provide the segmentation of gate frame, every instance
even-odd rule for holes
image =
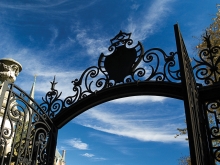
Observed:
[[[124,78],[125,72],[116,75],[115,84],[111,82],[111,79],[108,73],[115,73],[114,67],[112,71],[110,63],[106,64],[103,59],[111,61],[113,60],[103,54],[102,53],[99,59],[98,67],[93,67],[86,69],[79,80],[77,79],[73,81],[74,86],[73,91],[77,93],[78,91],[80,95],[68,96],[64,101],[58,98],[62,95],[55,88],[56,83],[54,78],[53,82],[51,82],[51,90],[46,95],[40,108],[50,120],[50,127],[51,129],[47,141],[46,154],[53,160],[47,160],[48,165],[53,165],[57,141],[58,130],[74,118],[89,109],[95,106],[111,100],[129,96],[146,95],[151,95],[164,96],[179,99],[184,101],[186,119],[188,134],[191,161],[193,165],[214,165],[215,163],[212,148],[211,134],[207,117],[207,113],[205,107],[207,101],[210,100],[219,99],[220,87],[218,84],[204,87],[196,83],[195,77],[193,71],[190,61],[178,24],[174,24],[174,29],[176,41],[177,52],[173,53],[171,52],[169,56],[162,50],[158,48],[154,48],[143,53],[143,47],[140,42],[133,48],[126,48],[126,44],[131,46],[133,42],[130,38],[131,33],[125,33],[121,32],[111,40],[112,45],[109,47],[109,51],[113,51],[111,57],[119,55],[114,51],[120,49],[120,53],[125,50],[134,58],[134,55],[126,49],[130,49],[132,51],[136,50],[135,59],[133,59],[133,63],[126,74],[132,74],[130,78],[120,84],[120,81]],[[178,54],[179,70],[175,71],[176,77],[171,77],[181,82],[171,82],[164,71],[164,73],[156,72],[149,78],[143,81],[136,80],[134,77],[133,72],[139,71],[136,68],[141,60],[144,59],[144,55],[153,51],[159,51],[164,57],[165,65],[169,67],[175,65],[174,56]],[[98,75],[99,71],[106,77],[99,79],[96,83],[96,87],[104,87],[97,91],[92,91],[90,88],[91,82],[89,85],[88,89],[85,93],[78,89],[81,85],[83,77],[84,76],[93,78]],[[146,63],[152,60],[151,57],[145,61]],[[139,77],[143,76],[143,72],[139,72]],[[105,83],[104,83],[99,80],[105,80]],[[4,98],[0,97],[0,102]],[[89,69],[95,69],[90,72]],[[36,105],[33,99],[31,101]],[[132,60],[128,60],[131,64]],[[152,78],[156,76],[156,80]],[[158,76],[159,73],[163,76]],[[88,91],[89,95],[85,94]],[[123,66],[127,67],[125,63]],[[114,42],[115,39],[118,42]],[[172,62],[171,66],[169,62]]]
[[[190,63],[190,61],[178,24],[175,24],[174,27],[176,42],[177,51],[179,62],[180,71],[181,79],[181,83],[163,82],[151,81],[137,82],[117,85],[110,88],[106,88],[95,92],[86,97],[81,100],[78,100],[73,104],[68,107],[62,108],[60,112],[52,119],[59,130],[61,128],[71,120],[82,113],[91,108],[95,106],[114,99],[131,96],[142,95],[151,95],[164,96],[183,100],[184,102],[189,143],[191,161],[193,165],[208,165],[206,164],[215,165],[214,158],[211,151],[210,145],[208,125],[206,117],[206,113],[203,107],[205,100],[209,99],[209,96],[216,98],[217,94],[220,89],[219,87],[206,87],[202,88],[201,85],[196,84],[195,77],[194,79],[193,69]],[[211,93],[213,92],[216,94],[215,96]]]

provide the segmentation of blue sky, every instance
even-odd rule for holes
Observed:
[[[176,51],[173,25],[178,22],[190,56],[197,57],[195,47],[200,42],[198,39],[215,17],[217,0],[184,1],[176,0],[98,0],[51,0],[22,1],[16,2],[12,0],[0,1],[0,39],[1,58],[13,58],[22,64],[23,68],[15,83],[29,93],[34,79],[34,75],[37,74],[35,99],[40,103],[41,99],[50,88],[50,82],[55,74],[58,83],[56,88],[63,93],[62,98],[72,94],[72,80],[79,78],[84,70],[91,66],[97,66],[99,56],[102,52],[108,55],[109,40],[115,36],[119,31],[132,32],[132,38],[134,42],[141,41],[146,50],[153,47],[160,47],[166,52]],[[184,117],[183,101],[157,96],[143,96],[120,99],[94,107],[71,121],[59,131],[58,144],[58,150],[66,149],[66,165],[132,165],[136,164],[143,165],[161,164],[165,165],[178,164],[178,158],[189,154],[188,145],[184,137],[174,138],[177,128],[184,127]]]

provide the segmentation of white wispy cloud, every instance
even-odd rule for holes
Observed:
[[[76,39],[79,44],[86,49],[86,53],[91,56],[96,57],[101,53],[103,52],[107,52],[107,44],[109,39],[105,37],[101,36],[93,37],[90,35],[89,36],[90,30],[91,29],[86,29],[81,27],[78,25],[73,27],[72,28],[76,34]]]
[[[130,32],[132,32],[132,37],[134,41],[143,40],[147,38],[148,36],[152,34],[160,28],[159,24],[163,21],[165,17],[169,14],[171,10],[170,6],[173,1],[174,3],[174,0],[162,0],[164,1],[159,0],[155,0],[151,5],[151,6],[144,11],[143,11],[139,13],[143,16],[138,15],[138,18],[135,14],[135,16],[131,15],[128,19],[128,23],[129,22],[126,30]]]
[[[24,49],[20,50],[16,53],[11,54],[7,54],[2,58],[6,58],[10,57],[18,61],[22,64],[23,68],[22,72],[20,74],[17,78],[17,82],[14,83],[18,83],[21,88],[26,91],[29,91],[32,83],[33,81],[33,75],[37,75],[36,89],[35,87],[36,92],[40,92],[44,93],[50,90],[51,85],[50,82],[53,81],[53,77],[56,76],[56,81],[59,82],[56,86],[56,90],[62,91],[65,96],[69,96],[73,94],[73,91],[71,91],[73,84],[72,86],[71,82],[74,78],[79,77],[82,72],[83,71],[70,71],[64,70],[61,66],[57,66],[51,65],[50,61],[45,59],[40,59],[40,57],[33,55],[38,52],[32,52],[31,50],[27,49]],[[31,58],[27,58],[27,56],[31,56]]]
[[[83,155],[81,156],[88,157],[90,158],[96,156],[94,154],[86,153],[85,154],[81,154]]]
[[[37,2],[31,3],[33,2],[27,3],[18,2],[16,3],[4,2],[0,2],[0,8],[7,9],[19,10],[24,11],[40,13],[45,13],[50,14],[51,17],[54,14],[68,14],[72,11],[77,12],[81,10],[85,10],[85,9],[90,7],[96,3],[98,1],[96,0],[92,0],[89,2],[85,4],[84,2],[82,6],[81,3],[75,4],[78,2],[66,0],[56,0],[52,2],[43,0],[38,0]],[[50,12],[53,11],[53,13]],[[72,7],[67,7],[70,6]],[[44,15],[47,16],[49,15]],[[60,10],[57,10],[58,9]]]
[[[84,126],[87,127],[104,132],[117,135],[131,138],[146,142],[146,141],[163,142],[184,142],[185,137],[183,136],[179,138],[174,138],[174,137],[176,133],[176,128],[180,127],[183,125],[181,124],[172,123],[173,118],[169,121],[166,121],[168,120],[163,121],[164,118],[155,118],[155,121],[141,120],[140,121],[137,117],[134,121],[135,115],[131,118],[128,117],[124,114],[118,115],[114,113],[99,110],[95,109],[93,109],[88,112],[84,113],[84,115],[77,120],[75,118],[75,122]],[[160,121],[159,123],[157,122]]]
[[[54,46],[54,42],[58,36],[59,33],[57,28],[53,27],[51,27],[50,30],[52,34],[52,37],[51,37],[49,45],[52,46]]]
[[[68,49],[72,47],[73,47],[73,46],[76,42],[77,41],[73,38],[69,36],[68,36],[66,40],[58,46],[57,45],[57,49],[60,51],[63,51]]]
[[[93,159],[97,161],[103,161],[108,159],[101,157],[100,157],[94,157]]]
[[[170,6],[173,1],[174,3],[174,0],[165,0],[163,1],[157,0],[152,3],[150,7],[148,7],[145,3],[145,7],[144,11],[139,11],[138,14],[136,13],[132,15],[128,16],[128,24],[125,29],[123,25],[119,25],[117,26],[122,26],[122,29],[124,29],[129,32],[132,32],[132,38],[135,42],[134,43],[139,40],[143,40],[147,38],[147,37],[155,32],[159,29],[159,25],[164,19],[171,11],[171,7]],[[85,48],[87,54],[91,56],[92,57],[96,57],[101,53],[107,54],[109,53],[107,49],[109,45],[109,40],[112,36],[110,37],[103,34],[98,36],[98,31],[99,33],[102,29],[104,31],[101,24],[98,28],[97,25],[93,24],[92,23],[90,27],[84,27],[78,22],[76,22],[72,27],[72,31],[77,34],[76,35],[76,40],[81,46]],[[140,6],[139,4],[132,4],[130,9],[137,10],[138,10]],[[129,11],[128,14],[130,14]]]
[[[140,5],[135,3],[135,5],[134,3],[131,7],[131,9],[136,10],[138,9]]]
[[[12,58],[22,64],[22,70],[20,74],[19,74],[15,83],[25,91],[29,92],[32,84],[34,80],[34,75],[37,75],[37,79],[35,91],[38,98],[38,93],[40,98],[42,97],[42,93],[44,94],[50,90],[51,86],[50,82],[53,81],[53,77],[56,76],[56,80],[58,83],[55,88],[60,92],[62,91],[62,98],[73,95],[73,91],[71,90],[73,86],[71,82],[73,80],[76,78],[79,78],[83,71],[73,67],[71,69],[70,67],[66,68],[65,65],[65,58],[64,56],[61,62],[52,58],[50,58],[54,52],[47,49],[43,50],[39,50],[33,49],[26,47],[17,45],[13,38],[10,34],[1,32],[0,35],[2,36],[3,40],[0,41],[0,47],[2,51],[1,58]],[[54,29],[54,35],[51,40],[55,39],[57,35],[56,29]],[[69,58],[67,62],[71,62]]]
[[[148,102],[163,102],[166,98],[167,97],[155,96],[134,96],[130,97],[128,97],[117,99],[110,102],[112,103],[123,104],[127,103],[125,104],[144,104]]]
[[[82,154],[80,155],[88,158],[90,158],[95,161],[103,161],[108,159],[101,157],[97,157],[93,154],[89,153],[84,153],[86,154]]]
[[[89,136],[92,137],[98,138],[102,140],[101,141],[107,144],[112,145],[119,145],[121,143],[120,140],[119,140],[114,136],[106,135],[99,133],[90,132]]]
[[[55,74],[57,79],[58,85],[57,83],[56,89],[63,92],[62,97],[69,96],[73,94],[71,81],[76,78],[79,78],[83,71],[79,70],[76,68],[70,68],[74,71],[65,70],[64,63],[62,67],[59,61],[53,61],[50,57],[58,50],[63,50],[71,45],[76,42],[80,44],[85,49],[87,54],[91,57],[96,57],[102,52],[107,52],[107,49],[110,37],[106,37],[105,35],[91,35],[94,29],[99,29],[98,32],[102,28],[101,25],[95,25],[89,28],[84,28],[83,29],[81,25],[77,25],[72,28],[74,33],[76,33],[76,37],[74,38],[70,35],[65,42],[58,46],[53,50],[48,49],[39,51],[39,50],[30,49],[27,47],[20,47],[14,40],[6,30],[2,29],[5,33],[1,33],[2,41],[0,42],[0,46],[4,49],[2,57],[10,58],[10,57],[20,62],[23,66],[23,70],[18,79],[19,86],[25,90],[29,91],[35,74],[38,75],[37,79],[36,88],[36,92],[47,92],[50,88],[50,80],[51,82]],[[147,15],[143,13],[144,19],[148,20],[152,25],[150,27],[155,27],[158,21],[160,21],[159,17],[164,16],[167,11],[169,11],[168,7],[164,7],[173,0],[166,0],[162,2],[157,1],[152,4],[149,11]],[[138,20],[131,21],[129,27],[135,26],[133,30],[136,34],[141,34],[145,35],[145,32],[149,31],[149,27],[143,23],[141,25],[136,22],[135,21],[140,21]],[[35,7],[30,5],[26,6],[24,4],[20,3],[14,6],[10,4],[0,3],[0,7],[4,8],[8,8],[22,10],[20,9],[26,8],[30,10],[34,9]],[[58,27],[53,26],[49,29],[51,32],[51,37],[48,41],[50,42],[47,44],[53,46],[59,34]],[[140,99],[142,98],[135,97],[133,98],[126,98],[119,100],[113,101],[116,103],[130,102],[131,103],[135,101],[140,104],[145,100]],[[41,7],[44,8],[46,7],[51,8],[55,6],[63,5],[66,2],[56,1],[55,5],[48,3],[49,4],[43,3]],[[156,97],[149,99],[149,101],[163,101],[163,97],[156,96]],[[97,1],[93,1],[87,4],[87,6],[93,5]],[[30,41],[34,41],[34,37],[29,36]],[[138,8],[137,3],[132,7]],[[157,6],[157,10],[155,10],[155,6]],[[136,27],[136,23],[139,25]],[[23,81],[19,81],[20,78]]]
[[[88,150],[89,148],[88,144],[85,143],[81,141],[82,140],[78,138],[74,138],[72,139],[64,141],[69,145],[80,150]]]
[[[57,150],[61,153],[63,150],[67,150],[65,151],[69,150],[73,150],[73,147],[65,145],[66,146],[61,146],[63,145],[59,146],[60,142],[57,146]]]
[[[36,5],[29,3],[30,4],[24,3],[10,3],[2,2],[0,3],[0,7],[4,8],[13,9],[22,10],[35,11],[38,7],[38,9],[41,8],[49,8],[53,7],[58,6],[67,2],[67,0],[58,0],[53,2],[55,3],[46,3],[44,0],[40,1],[42,0],[38,1],[39,2],[34,4]],[[39,10],[38,11],[39,13]]]

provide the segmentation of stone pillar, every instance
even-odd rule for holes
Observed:
[[[10,58],[6,58],[4,59],[0,59],[0,85],[1,83],[1,86],[4,81],[8,81],[12,83],[15,82],[17,75],[18,77],[19,71],[20,73],[22,69],[22,65],[18,62]]]
[[[12,83],[14,83],[16,79],[17,75],[18,76],[22,69],[22,65],[18,62],[10,58],[3,58],[5,59],[0,59],[0,88],[1,90],[2,84],[3,86],[4,81],[8,81]],[[4,99],[4,101],[2,105],[1,110],[2,112],[2,108],[5,108],[8,96],[8,90],[5,94]],[[2,91],[0,90],[0,96]],[[10,105],[13,106],[13,104]]]
[[[20,63],[12,59],[8,58],[6,60],[6,58],[4,59],[0,59],[0,95],[2,95],[2,87],[5,81],[7,81],[11,83],[14,83],[19,73],[22,69],[22,67]],[[11,152],[11,144],[13,140],[14,134],[14,132],[12,133],[12,128],[13,126],[14,128],[15,124],[12,120],[12,123],[9,121],[7,115],[3,118],[5,111],[7,101],[9,93],[7,90],[4,94],[3,92],[4,97],[2,105],[2,107],[0,107],[0,126],[9,132],[9,135],[11,132],[13,136],[9,139],[5,139],[6,144],[0,146],[0,156],[4,156],[3,155],[4,152],[5,154],[6,157],[7,153]],[[14,106],[16,103],[16,101],[12,101],[10,105],[9,110],[15,111],[17,110],[17,106]],[[3,151],[3,149],[5,145],[7,145],[6,146],[4,150],[6,151]],[[2,126],[3,122],[5,124]],[[11,99],[13,99],[12,97]],[[13,107],[13,110],[12,108]]]

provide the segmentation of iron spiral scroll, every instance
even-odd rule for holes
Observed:
[[[47,116],[45,112],[31,97],[13,83],[4,82],[4,86],[2,88],[2,96],[0,97],[1,111],[4,115],[1,119],[0,144],[0,164],[13,164],[17,165],[24,164],[36,164],[41,165],[51,163],[52,158],[49,156],[50,150],[47,148],[49,147],[48,140],[51,136],[51,129],[53,124],[51,119]]]
[[[204,48],[199,51],[199,59],[197,59],[193,58],[196,63],[197,64],[193,67],[194,73],[199,83],[203,85],[208,87],[213,85],[218,86],[220,81],[220,46],[213,46],[211,42],[211,38],[212,36],[207,33],[205,34],[207,35],[203,36],[204,40]],[[213,158],[217,161],[220,162],[220,126],[219,128],[220,120],[220,105],[219,94],[216,99],[214,99],[208,100],[203,102],[203,109],[205,114],[206,120],[209,139],[210,143],[210,147],[212,154]],[[201,85],[199,86],[202,87]]]
[[[136,90],[142,89],[152,82],[158,82],[155,84],[163,85],[164,83],[175,86],[179,85],[178,91],[184,101],[189,141],[191,160],[194,164],[212,164],[216,161],[220,162],[220,135],[219,131],[220,117],[220,105],[219,96],[220,88],[218,87],[220,78],[219,64],[220,62],[220,46],[212,46],[210,40],[209,34],[204,37],[207,47],[199,52],[199,59],[193,59],[197,64],[192,68],[191,61],[189,57],[181,34],[178,25],[174,25],[177,48],[177,52],[171,52],[168,54],[160,48],[153,48],[145,51],[141,43],[133,44],[131,37],[131,33],[125,33],[121,31],[110,41],[111,43],[108,49],[110,53],[109,55],[101,54],[98,60],[98,65],[87,68],[78,79],[73,80],[73,94],[62,100],[60,97],[62,93],[55,89],[56,84],[55,79],[51,83],[51,89],[43,99],[43,102],[40,106],[52,120],[60,128],[74,117],[82,113],[88,107],[94,106],[97,103],[103,101],[101,97],[105,95],[110,91],[112,92],[107,99],[111,97],[116,98],[112,94],[119,95],[129,88],[124,88],[118,92],[114,92],[121,87],[130,87],[130,85]],[[140,89],[138,82],[144,82]],[[216,93],[214,95],[210,94],[210,90]],[[84,107],[88,100],[89,106]],[[195,79],[197,77],[197,83]],[[124,97],[123,93],[121,96]]]
[[[220,51],[220,46],[212,46],[210,39],[211,36],[206,33],[206,36],[204,36],[204,41],[206,45],[206,48],[201,50],[199,53],[199,56],[200,60],[194,59],[197,64],[192,68],[195,70],[195,76],[200,80],[204,81],[204,85],[212,85],[218,83],[220,80],[220,68],[219,70],[220,64],[220,55],[219,57]]]
[[[209,128],[211,144],[210,148],[213,150],[213,156],[216,161],[220,162],[220,130],[219,126],[220,122],[219,112],[220,108],[220,100],[211,100],[213,101],[209,101],[204,104],[204,109],[207,113],[207,119],[209,124]]]
[[[132,48],[133,42],[131,38],[131,33],[127,33],[120,31],[114,38],[110,40],[111,44],[108,49],[111,54],[107,55],[101,54],[98,61],[98,66],[93,66],[86,69],[82,74],[80,78],[72,81],[73,85],[73,91],[74,95],[66,97],[63,101],[60,98],[61,94],[55,89],[56,81],[51,82],[51,91],[49,91],[43,99],[42,107],[51,118],[55,117],[60,111],[66,108],[80,100],[92,94],[96,94],[98,91],[118,85],[128,83],[137,83],[141,81],[155,81],[180,82],[180,73],[177,54],[176,52],[172,52],[167,55],[162,49],[158,48],[153,48],[148,50],[144,52],[144,49],[141,43],[139,42]]]

